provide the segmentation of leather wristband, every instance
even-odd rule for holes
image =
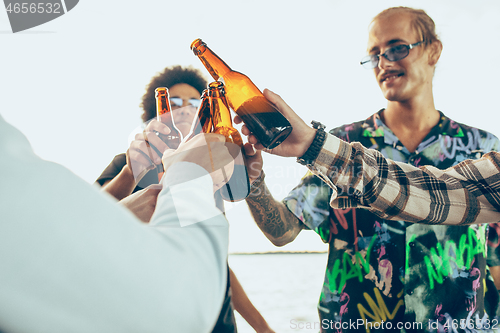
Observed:
[[[317,129],[315,137],[312,143],[303,156],[297,158],[297,162],[301,164],[306,166],[311,165],[318,156],[324,143],[326,139],[325,125],[321,124],[320,122],[312,121],[311,123],[313,128]]]

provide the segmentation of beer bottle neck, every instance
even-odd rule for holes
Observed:
[[[210,106],[212,114],[213,128],[213,133],[221,134],[225,136],[227,142],[232,142],[242,147],[243,143],[241,137],[238,132],[233,126],[232,121],[231,114],[226,102],[223,94],[216,90],[213,94],[210,95]]]
[[[221,127],[225,127],[232,128],[232,122],[231,115],[224,98],[218,90],[213,90],[210,94],[210,106],[212,114],[212,118],[214,123],[214,128],[217,129]]]
[[[161,122],[161,115],[171,112],[171,109],[169,101],[169,96],[167,88],[157,88],[155,92],[156,102],[157,116],[157,120]]]
[[[231,69],[226,63],[207,47],[206,46],[204,52],[197,55],[203,64],[212,76],[214,80],[219,80],[220,77],[222,77],[231,71]]]

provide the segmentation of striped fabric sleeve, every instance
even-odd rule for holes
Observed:
[[[309,169],[334,189],[329,204],[334,208],[362,207],[369,209],[384,219],[401,220],[418,223],[433,224],[460,225],[478,223],[492,223],[500,220],[500,153],[492,152],[477,160],[467,160],[446,170],[440,170],[432,166],[418,167],[386,159],[379,151],[364,148],[360,143],[347,143],[329,134],[322,149],[322,151]]]

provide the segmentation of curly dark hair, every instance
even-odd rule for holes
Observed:
[[[146,87],[146,93],[142,96],[142,101],[140,105],[144,112],[141,117],[144,122],[146,122],[156,116],[156,110],[155,89],[158,87],[165,87],[170,88],[176,84],[183,83],[190,85],[199,91],[200,95],[207,86],[207,81],[200,71],[190,66],[188,67],[183,67],[179,65],[168,67],[161,72],[154,76],[150,82]]]

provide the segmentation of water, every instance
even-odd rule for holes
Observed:
[[[277,333],[318,332],[319,320],[316,306],[318,302],[324,278],[327,260],[327,253],[298,254],[287,253],[285,254],[265,254],[229,255],[229,264],[252,302],[269,324]],[[249,324],[236,312],[236,319],[239,333],[248,333],[255,332]],[[316,329],[305,327],[309,324],[311,328],[316,322]],[[304,328],[299,330],[299,324]]]

